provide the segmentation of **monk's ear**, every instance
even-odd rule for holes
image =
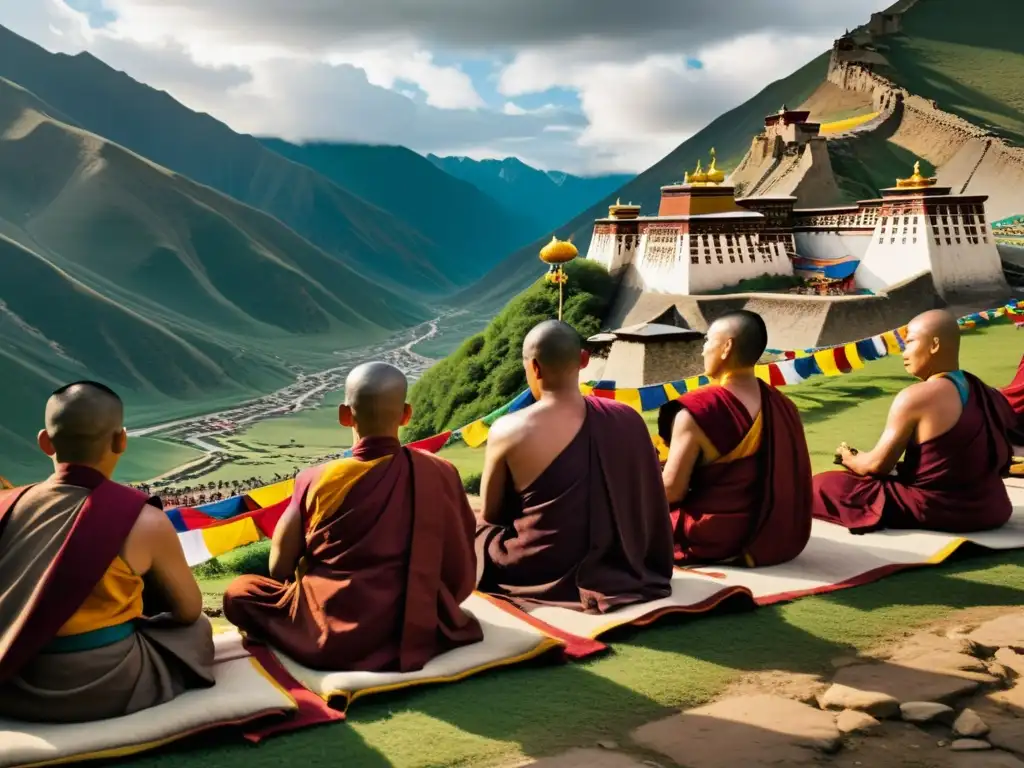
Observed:
[[[580,356],[580,365],[581,369],[585,369],[588,365],[591,357],[589,350],[583,349]]]
[[[50,457],[54,456],[56,451],[51,439],[45,429],[44,430],[40,430],[37,436],[37,443],[44,454]]]
[[[341,404],[339,407],[339,422],[341,426],[349,428],[353,427],[355,423],[354,416],[350,406],[346,404]]]
[[[529,359],[529,365],[535,379],[540,380],[542,379],[541,368],[539,362],[535,359]]]
[[[726,361],[729,357],[733,349],[734,343],[732,338],[728,338],[723,342],[722,347],[721,360]]]
[[[403,427],[407,426],[411,419],[413,411],[411,404],[407,403],[404,406],[403,414],[402,418],[399,425]]]
[[[121,430],[113,435],[111,447],[112,452],[117,455],[123,454],[126,450],[128,437],[126,431],[123,427]]]

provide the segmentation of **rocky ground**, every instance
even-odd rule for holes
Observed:
[[[862,657],[834,659],[832,673],[828,677],[772,671],[755,674],[732,686],[719,701],[647,724],[633,731],[627,744],[606,741],[533,763],[536,768],[760,768],[764,766],[833,766],[841,768],[1024,768],[1024,629],[1024,610],[1009,612],[1004,609],[976,609],[959,615],[955,624],[949,622],[909,636],[891,646]]]

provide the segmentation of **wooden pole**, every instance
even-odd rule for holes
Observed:
[[[562,275],[563,274],[559,274],[559,305],[558,318],[560,322],[562,320],[563,308],[564,279]],[[561,273],[561,270],[558,271]]]

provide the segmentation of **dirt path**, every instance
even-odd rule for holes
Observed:
[[[828,766],[846,768],[1024,768],[1024,681],[1017,678],[1024,673],[1024,609],[974,608],[864,656],[833,659],[833,672],[823,677],[770,670],[742,678],[713,703],[644,725],[631,733],[628,743],[603,742],[532,763],[539,768],[718,768],[784,766]]]

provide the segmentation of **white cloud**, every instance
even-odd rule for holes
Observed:
[[[139,80],[165,90],[194,110],[206,111],[240,131],[289,138],[402,143],[420,152],[516,154],[526,161],[570,171],[642,170],[710,121],[825,50],[843,26],[856,26],[891,0],[849,0],[841,5],[817,0],[635,0],[624,15],[620,0],[153,0],[103,0],[116,20],[99,29],[91,29],[85,16],[58,0],[24,0],[0,4],[0,23],[56,51],[74,53],[84,49]],[[556,88],[574,92],[579,105],[528,107],[537,95]],[[492,61],[498,99],[488,82],[473,78],[457,63],[467,59]]]

